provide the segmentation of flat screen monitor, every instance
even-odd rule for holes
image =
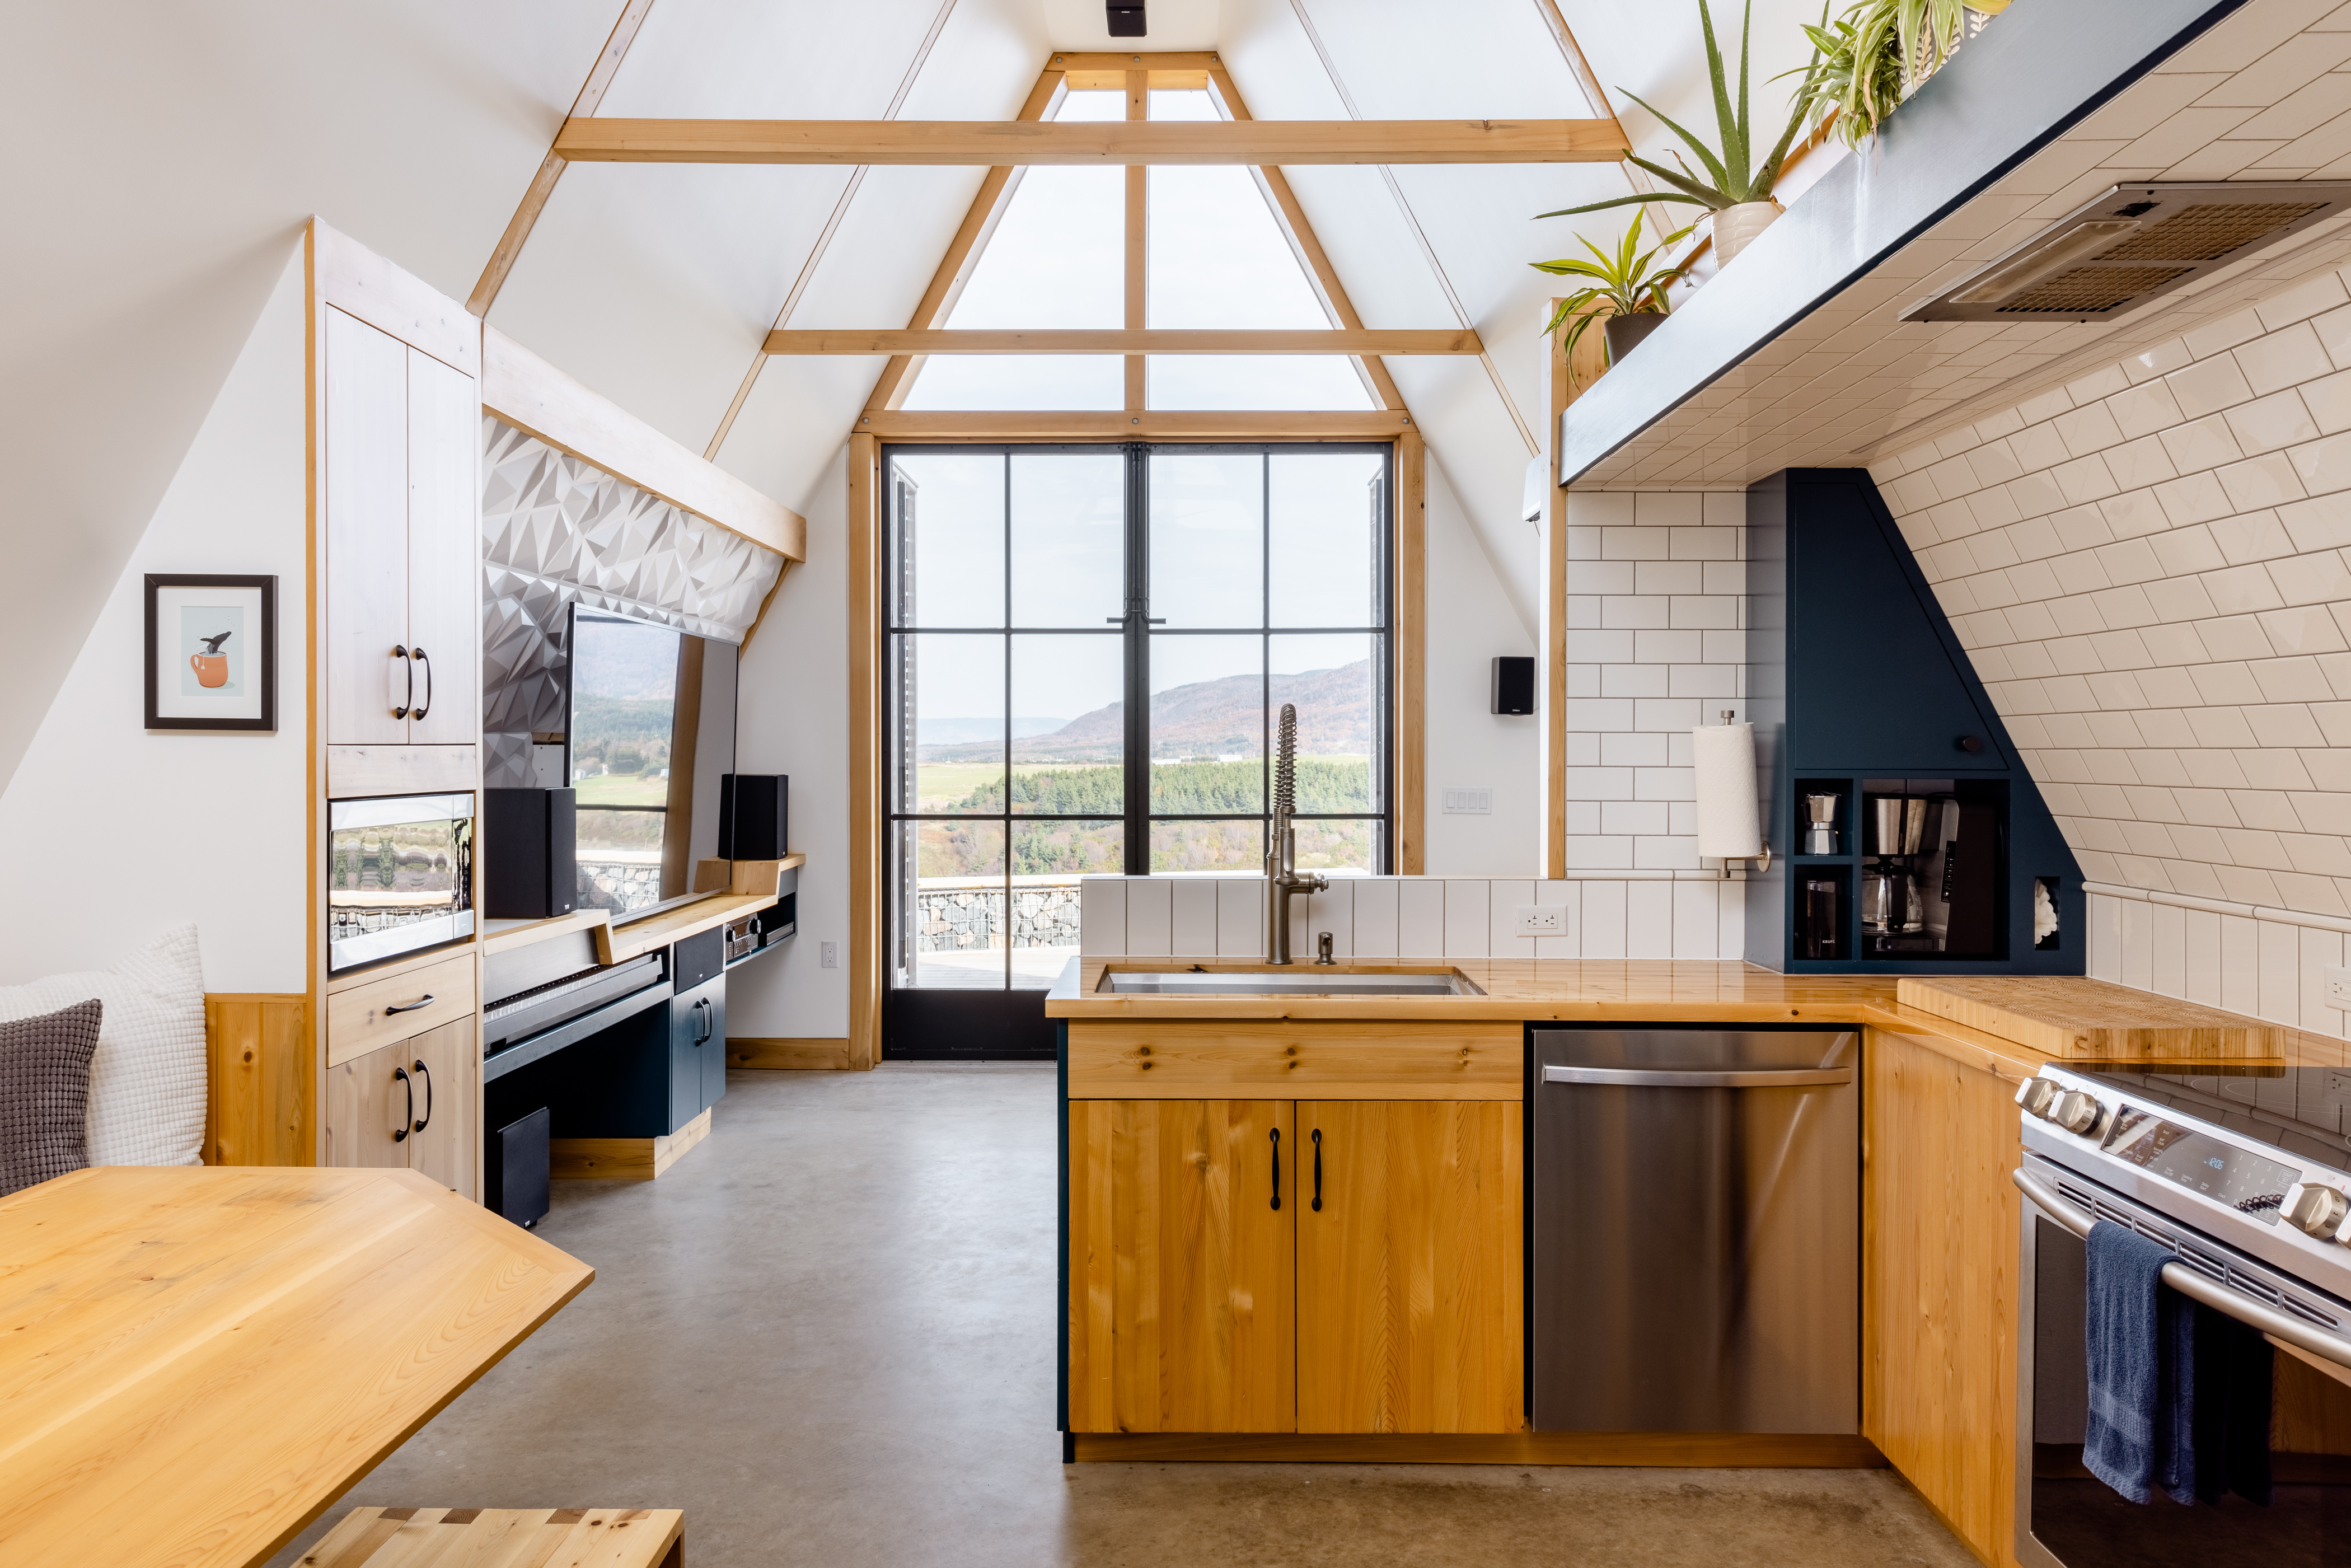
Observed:
[[[719,779],[735,768],[737,646],[627,615],[575,603],[570,609],[562,781],[576,790],[580,906],[632,915],[691,894],[695,863],[717,856]]]

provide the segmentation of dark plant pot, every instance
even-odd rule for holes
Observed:
[[[1614,315],[1604,323],[1609,361],[1612,365],[1619,361],[1667,319],[1667,315],[1652,312]]]

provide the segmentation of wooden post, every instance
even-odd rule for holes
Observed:
[[[1541,729],[1542,816],[1541,863],[1545,879],[1563,878],[1569,869],[1566,852],[1565,706],[1565,650],[1567,585],[1567,489],[1559,484],[1556,465],[1562,417],[1571,403],[1605,371],[1604,328],[1587,329],[1571,354],[1562,350],[1564,322],[1547,345],[1549,412],[1544,444],[1552,465],[1543,517],[1544,581],[1541,612],[1545,679]],[[1554,312],[1561,302],[1554,298],[1548,308]]]
[[[850,979],[849,1068],[867,1070],[878,1061],[885,950],[883,881],[887,802],[881,762],[881,650],[878,616],[882,613],[882,513],[877,440],[870,434],[853,434],[849,439],[848,553],[851,808],[849,963]]]
[[[1148,168],[1132,164],[1125,171],[1124,292],[1124,326],[1132,331],[1147,327]],[[1145,409],[1147,359],[1137,353],[1124,357],[1124,407],[1132,413]],[[1149,120],[1149,71],[1138,69],[1125,73],[1126,117],[1131,122]]]
[[[1401,435],[1395,443],[1395,793],[1391,803],[1396,875],[1425,874],[1426,708],[1425,653],[1426,611],[1426,452],[1424,440],[1416,425]]]

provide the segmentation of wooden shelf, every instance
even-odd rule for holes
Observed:
[[[480,946],[486,956],[524,946],[569,932],[610,924],[610,912],[602,909],[579,910],[568,915],[536,920],[493,920],[483,923]]]
[[[772,906],[778,897],[774,891],[744,894],[716,894],[660,914],[617,925],[601,926],[596,932],[599,963],[608,966],[638,956],[722,925],[744,914]],[[805,855],[792,855],[778,862],[759,862],[789,871],[805,862]]]

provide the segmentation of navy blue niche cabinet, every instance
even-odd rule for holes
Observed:
[[[1789,469],[1749,487],[1747,713],[1755,726],[1771,868],[1745,884],[1746,958],[1786,973],[2083,974],[2085,904],[2077,864],[1867,472],[1861,469]],[[1926,805],[1886,809],[1925,821],[1917,854],[1889,860],[1870,851],[1902,847],[1900,830],[1872,842],[1872,798],[1922,800]],[[1835,798],[1834,852],[1805,853],[1810,798]],[[1905,904],[1928,906],[1928,923],[1906,932]]]

